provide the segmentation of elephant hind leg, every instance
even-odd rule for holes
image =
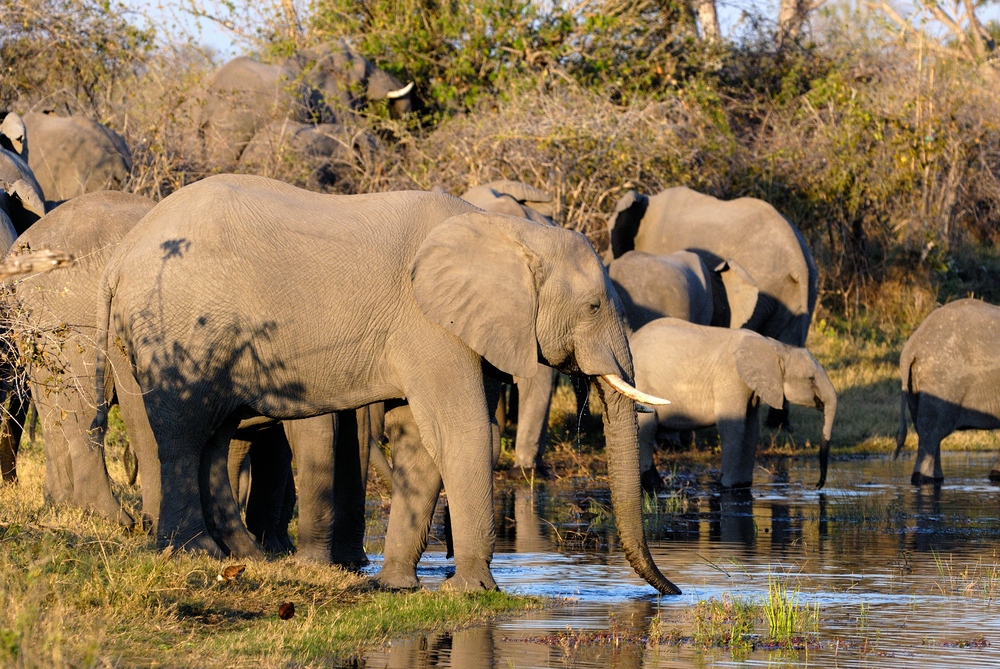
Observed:
[[[200,499],[206,527],[210,535],[235,558],[263,559],[263,555],[240,518],[240,510],[230,483],[228,467],[229,444],[240,420],[231,417],[222,424],[209,439],[201,453],[198,478]]]
[[[940,442],[953,432],[957,425],[958,406],[943,399],[921,393],[919,401],[920,410],[914,421],[914,427],[918,437],[918,446],[911,483],[915,485],[942,483],[944,478],[940,458]]]
[[[391,508],[385,542],[384,560],[382,568],[375,578],[382,585],[391,589],[411,589],[419,586],[415,567],[426,547],[434,511],[442,485],[441,475],[435,463],[421,442],[420,435],[409,407],[399,407],[386,415],[386,432],[393,452],[393,487]]]

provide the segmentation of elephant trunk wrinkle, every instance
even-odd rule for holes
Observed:
[[[681,594],[681,590],[662,574],[653,560],[644,536],[640,503],[641,495],[639,471],[638,428],[635,415],[630,402],[616,392],[611,392],[612,385],[603,376],[596,386],[604,409],[603,413],[612,501],[623,548],[627,559],[638,575],[663,594]]]

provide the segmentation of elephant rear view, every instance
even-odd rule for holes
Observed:
[[[758,405],[762,401],[772,407],[781,406],[784,402],[821,409],[824,415],[820,449],[820,488],[825,484],[830,442],[837,405],[836,392],[826,373],[815,358],[805,348],[793,347],[744,329],[727,329],[697,325],[676,319],[666,318],[651,322],[633,334],[629,341],[635,365],[637,386],[641,391],[671,398],[671,405],[655,407],[655,413],[640,415],[640,468],[644,475],[653,467],[652,454],[658,427],[671,431],[691,430],[716,425],[722,441],[722,485],[727,488],[751,486],[759,435]]]
[[[81,116],[62,117],[51,113],[32,112],[23,116],[28,132],[28,160],[48,201],[63,201],[86,193],[103,190],[122,190],[130,177],[133,163],[131,154],[123,138],[111,129],[91,119]]]
[[[901,452],[907,436],[906,409],[908,405],[918,439],[918,449],[911,480],[912,484],[942,483],[943,477],[940,442],[954,431],[975,429],[988,430],[1000,429],[1000,340],[996,337],[1000,327],[1000,308],[977,299],[961,299],[936,309],[925,319],[905,344],[900,358],[901,400],[896,456]],[[1000,455],[988,474],[991,480],[1000,482]]]

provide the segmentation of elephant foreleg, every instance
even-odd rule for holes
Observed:
[[[393,452],[393,492],[388,527],[386,533],[383,567],[375,578],[386,587],[405,589],[415,588],[420,585],[416,575],[416,566],[427,545],[434,511],[442,485],[441,475],[429,452],[424,448],[410,408],[404,405],[386,414],[386,432]]]
[[[544,449],[547,425],[556,372],[547,366],[539,365],[538,370],[532,378],[519,378],[517,383],[518,393],[518,420],[515,444],[515,467],[530,469],[541,466],[541,456]]]
[[[759,438],[759,423],[756,431],[752,429],[753,422],[758,420],[758,411],[752,405],[753,400],[739,399],[734,398],[729,402],[725,402],[723,411],[717,411],[717,426],[721,439],[722,461],[722,476],[721,483],[724,488],[746,488],[752,485],[753,471],[757,438]],[[748,456],[744,451],[751,440],[753,441],[753,451]]]
[[[364,549],[366,484],[369,460],[370,424],[367,408],[338,412],[338,427],[334,475],[334,496],[333,541],[330,554],[332,563],[353,568],[364,566],[369,562]]]
[[[332,534],[335,510],[334,483],[336,463],[336,443],[338,428],[338,414],[330,414],[312,418],[284,422],[284,429],[294,454],[299,502],[299,533],[296,557],[298,561],[331,564],[334,538]]]

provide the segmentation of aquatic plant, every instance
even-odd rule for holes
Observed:
[[[725,647],[729,648],[752,645],[752,640],[756,631],[756,621],[760,618],[761,608],[759,603],[751,599],[736,597],[725,594],[720,598],[713,598],[697,602],[694,611],[694,628],[693,641],[696,645]]]
[[[782,584],[777,578],[769,577],[768,584],[768,594],[764,601],[762,606],[764,614],[769,626],[769,638],[775,641],[789,643],[794,635],[803,635],[811,623],[814,631],[818,624],[819,610],[818,603],[811,609],[799,603],[799,591],[797,587],[790,592],[787,585]]]

